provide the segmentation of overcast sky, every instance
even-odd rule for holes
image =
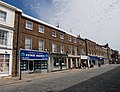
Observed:
[[[61,28],[76,35],[80,34],[82,38],[88,38],[94,41],[99,44],[104,44],[109,43],[110,47],[114,49],[116,49],[120,51],[120,0],[1,0],[16,6],[17,7],[21,8],[24,12],[25,13],[49,23],[55,25],[59,24]]]

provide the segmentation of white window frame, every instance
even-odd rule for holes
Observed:
[[[45,29],[45,27],[43,26],[39,26],[39,31],[40,33],[44,33]]]
[[[60,39],[64,39],[64,34],[60,34]]]
[[[52,45],[52,52],[57,52],[57,46],[54,42]]]
[[[32,38],[28,37],[25,37],[25,50],[26,49],[32,49]],[[29,44],[26,43],[26,39],[29,38],[30,39],[30,48],[27,47],[26,45],[29,45]]]
[[[0,44],[1,46],[7,46],[7,43],[9,43],[7,42],[8,41],[8,34],[10,32],[0,29],[0,31],[2,31],[3,33],[6,33],[6,39],[4,39],[4,40],[6,40],[6,42],[4,42],[5,44]],[[3,40],[3,38],[1,36],[3,36],[3,34],[1,34],[0,39],[2,39]],[[0,41],[1,41],[1,40]]]
[[[76,42],[76,38],[74,36],[73,41],[75,44]]]
[[[7,16],[7,12],[3,11],[0,10],[0,21],[6,21]]]
[[[56,31],[52,31],[52,36],[55,37],[56,37]]]
[[[72,46],[69,46],[69,54],[72,54]]]
[[[45,42],[43,40],[39,40],[39,51],[44,51],[45,49]]]
[[[69,36],[68,39],[69,42],[71,42],[71,36]]]
[[[74,47],[74,54],[77,55],[77,47]]]
[[[0,74],[9,74],[10,62],[10,55],[6,54],[0,54],[0,55],[4,57],[0,58],[2,61],[1,63],[0,61],[0,66],[1,70],[0,68]],[[7,58],[7,56],[8,56],[8,57]],[[6,62],[7,61],[9,62]]]
[[[33,30],[33,22],[26,20],[26,29]],[[31,28],[29,24],[31,24]],[[29,23],[29,24],[28,23]]]
[[[60,52],[63,53],[64,53],[64,45],[60,45]]]

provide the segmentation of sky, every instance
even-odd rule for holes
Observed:
[[[97,44],[101,44],[103,45],[107,43],[109,43],[110,47],[113,49],[120,51],[120,0],[1,0],[17,7],[23,10],[24,13],[34,17],[51,24],[55,26],[59,24],[60,28],[61,28],[75,35],[81,34],[79,35],[83,38],[87,38],[91,40],[96,42]]]

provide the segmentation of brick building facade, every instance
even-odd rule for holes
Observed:
[[[100,60],[104,65],[107,60],[109,61],[110,59],[110,50],[109,46],[105,45],[100,45],[95,42],[88,39],[84,39],[80,37],[80,35],[77,36],[67,32],[64,30],[44,22],[32,17],[25,14],[20,10],[16,8],[12,8],[14,11],[13,26],[8,28],[12,28],[12,32],[13,37],[8,39],[8,40],[12,41],[11,44],[12,47],[10,49],[11,51],[10,56],[11,54],[10,63],[11,69],[9,69],[10,73],[9,75],[16,76],[18,76],[20,72],[21,69],[22,73],[27,73],[27,74],[35,72],[48,72],[62,70],[66,69],[79,68],[83,65],[82,64],[86,63],[87,67],[91,67],[92,64],[97,65]],[[0,24],[0,29],[5,26]],[[3,50],[2,47],[0,47],[0,51],[4,51]],[[8,3],[4,5],[8,6]],[[1,56],[1,52],[0,53]]]

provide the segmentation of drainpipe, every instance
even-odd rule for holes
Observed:
[[[19,45],[18,47],[19,43],[19,35],[20,29],[20,25],[21,21],[20,23],[21,15],[21,13],[18,13],[18,22],[17,31],[16,44],[16,59],[15,72],[15,76],[17,76],[18,71],[17,73],[18,68],[18,64],[19,56],[18,58],[19,49]]]

